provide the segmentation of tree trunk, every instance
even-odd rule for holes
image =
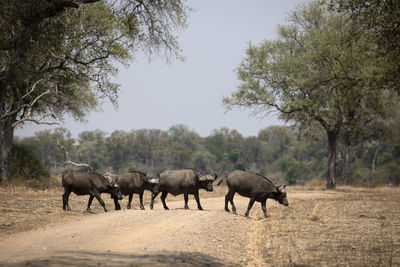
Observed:
[[[10,178],[11,172],[11,164],[12,148],[14,133],[14,127],[11,126],[15,122],[17,114],[10,116],[5,119],[1,121],[2,127],[2,134],[1,155],[1,174],[3,179],[6,180]]]
[[[336,184],[335,178],[336,166],[337,155],[338,141],[338,135],[339,137],[338,131],[327,131],[328,139],[328,145],[329,143],[328,150],[328,167],[327,186],[326,184],[327,189],[331,189],[335,188]]]
[[[342,178],[344,182],[344,184],[349,184],[349,169],[350,153],[350,149],[351,151],[350,145],[346,144],[345,147],[344,157],[343,166]]]
[[[372,164],[372,172],[373,172],[375,171],[376,161],[378,153],[379,147],[379,143],[377,143],[377,145],[376,149],[374,153]]]
[[[4,124],[2,119],[1,118],[3,116],[5,101],[5,89],[3,88],[4,84],[0,82],[0,183],[5,179],[6,179],[4,171],[5,170],[6,162],[4,157],[3,159],[3,152],[2,154],[3,149],[4,139]]]

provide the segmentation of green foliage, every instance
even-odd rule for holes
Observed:
[[[50,173],[45,166],[42,161],[37,158],[26,145],[21,144],[17,143],[13,145],[13,151],[12,149],[13,154],[11,164],[11,169],[12,177],[19,178],[23,177],[26,179],[32,179],[45,180],[50,177]]]
[[[215,164],[216,166],[215,160],[215,156],[208,151],[207,151],[204,147],[194,152],[192,156],[191,161],[188,166],[192,166],[193,168],[205,173],[215,169]]]
[[[285,179],[289,184],[304,183],[304,182],[313,178],[311,169],[303,162],[297,161],[296,159],[287,157],[281,157],[275,161],[271,167],[271,169],[275,171],[276,172],[281,172],[285,174]]]
[[[380,181],[379,180],[379,184],[387,184],[400,185],[400,166],[397,159],[397,162],[392,160],[392,161],[388,162],[377,168],[377,169],[375,173],[375,177],[379,177]]]
[[[385,84],[387,88],[399,91],[399,87],[400,55],[400,2],[391,0],[372,1],[354,0],[330,0],[326,1],[331,9],[340,12],[350,14],[351,23],[355,24],[360,29],[358,34],[362,34],[368,31],[373,37],[371,43],[380,56],[384,57],[384,65],[377,68],[375,73],[371,73],[371,79],[380,84]]]
[[[180,57],[180,51],[177,40],[176,32],[186,27],[186,15],[189,9],[184,6],[180,0],[107,1],[41,0],[6,0],[1,2],[0,15],[0,95],[0,150],[4,151],[0,157],[0,183],[4,175],[8,177],[8,172],[14,128],[27,122],[54,124],[62,119],[68,114],[82,121],[88,112],[95,109],[106,100],[117,106],[119,85],[114,82],[113,78],[117,73],[116,63],[128,65],[139,48],[150,56],[163,51],[165,58]],[[100,167],[100,161],[93,159],[93,163]]]
[[[46,162],[53,173],[63,173],[76,167],[63,165],[64,155],[58,146],[52,143],[58,141],[69,149],[70,160],[91,165],[98,172],[103,173],[110,167],[117,173],[123,173],[134,170],[154,173],[173,168],[194,168],[202,172],[215,173],[222,176],[235,169],[254,171],[272,177],[277,177],[289,184],[303,184],[312,179],[326,177],[327,158],[326,137],[315,132],[312,136],[299,136],[291,127],[277,126],[271,126],[261,130],[257,136],[243,137],[236,131],[232,131],[225,128],[216,130],[209,136],[203,138],[193,131],[188,131],[186,126],[180,125],[178,132],[174,126],[167,131],[152,129],[133,130],[129,132],[115,131],[110,134],[97,130],[93,131],[86,131],[79,134],[77,139],[71,138],[68,130],[62,128],[51,131],[37,132],[35,136],[19,140],[17,144],[20,144],[32,154],[43,156],[40,151],[45,151],[46,157],[41,158],[42,162]],[[350,153],[350,162],[351,166],[348,180],[350,184],[362,185],[399,184],[399,176],[400,156],[397,136],[371,143],[365,142],[356,146]],[[337,173],[339,176],[338,183],[344,182],[340,175],[343,164],[343,157],[339,157]],[[266,133],[273,133],[271,138],[266,138]],[[216,155],[222,155],[218,159]]]
[[[240,82],[237,91],[222,100],[228,109],[239,106],[253,109],[255,114],[267,114],[271,112],[277,112],[280,118],[292,123],[300,133],[307,134],[323,129],[327,137],[328,153],[328,166],[327,187],[331,188],[335,186],[335,180],[338,144],[341,131],[345,131],[348,142],[353,145],[363,139],[370,138],[369,134],[380,135],[380,131],[371,131],[372,128],[382,129],[384,121],[391,117],[393,108],[396,104],[393,91],[387,88],[387,84],[374,77],[387,70],[386,57],[376,48],[375,35],[368,31],[362,32],[359,25],[350,22],[349,15],[330,11],[322,1],[314,1],[299,7],[288,17],[289,25],[279,25],[277,40],[266,40],[257,45],[250,44],[244,59],[237,69],[237,75]]]

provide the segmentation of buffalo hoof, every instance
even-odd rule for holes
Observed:
[[[140,207],[141,210],[145,210],[145,208],[144,207]]]
[[[199,210],[203,210],[203,208],[202,207],[198,207]]]
[[[186,209],[186,210],[190,208],[187,206],[185,206],[184,209]]]
[[[230,212],[229,208],[225,208],[225,211]]]
[[[150,210],[153,210],[153,206],[150,206]]]
[[[165,210],[169,210],[169,208],[168,207],[164,207]]]

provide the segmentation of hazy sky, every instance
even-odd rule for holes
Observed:
[[[306,0],[193,0],[185,2],[196,10],[189,15],[188,27],[180,36],[179,41],[185,58],[184,62],[173,60],[169,63],[162,59],[153,59],[150,63],[146,56],[138,54],[135,62],[128,68],[121,68],[116,80],[121,86],[119,96],[119,106],[116,110],[110,103],[102,104],[102,112],[92,112],[87,117],[87,123],[76,122],[72,119],[66,119],[64,124],[56,127],[67,127],[75,137],[81,132],[99,129],[108,133],[118,130],[128,131],[142,128],[167,130],[171,126],[177,124],[184,124],[204,137],[210,135],[214,129],[225,127],[237,130],[245,136],[252,136],[257,135],[259,130],[269,126],[283,123],[270,116],[262,118],[251,117],[251,111],[236,109],[226,112],[226,108],[222,104],[222,98],[235,91],[239,82],[236,76],[235,70],[244,57],[250,40],[254,45],[265,39],[273,39],[277,37],[277,24],[285,24],[288,14],[299,4]],[[16,136],[31,136],[38,131],[55,127],[30,124],[16,130]]]

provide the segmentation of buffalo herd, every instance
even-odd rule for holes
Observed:
[[[213,183],[217,178],[217,174],[205,174],[193,169],[181,169],[179,170],[166,170],[155,175],[151,175],[136,171],[116,175],[107,173],[103,175],[95,173],[75,172],[71,172],[67,173],[62,176],[62,183],[65,192],[62,196],[64,210],[70,210],[69,203],[69,196],[72,191],[77,195],[89,195],[87,211],[90,212],[90,206],[94,198],[98,200],[102,207],[107,212],[104,202],[101,197],[101,193],[109,193],[113,199],[116,211],[121,209],[119,202],[124,196],[129,196],[127,209],[131,209],[132,198],[135,193],[139,195],[140,205],[140,209],[144,209],[143,202],[143,196],[144,190],[151,191],[152,195],[151,200],[150,209],[153,209],[154,200],[161,192],[161,201],[165,210],[169,209],[166,203],[166,198],[168,194],[177,195],[184,194],[184,208],[189,210],[188,201],[188,194],[194,195],[199,210],[203,210],[200,202],[199,193],[199,189],[204,189],[207,191],[213,191]],[[288,206],[288,202],[286,196],[286,186],[277,186],[267,178],[259,174],[246,171],[235,170],[222,178],[218,184],[220,184],[225,180],[228,187],[228,191],[225,197],[225,210],[229,213],[228,202],[230,202],[232,208],[232,212],[236,214],[236,208],[233,201],[235,193],[250,199],[245,215],[247,217],[255,201],[260,202],[265,217],[267,217],[266,202],[268,198],[276,200],[283,205]]]

